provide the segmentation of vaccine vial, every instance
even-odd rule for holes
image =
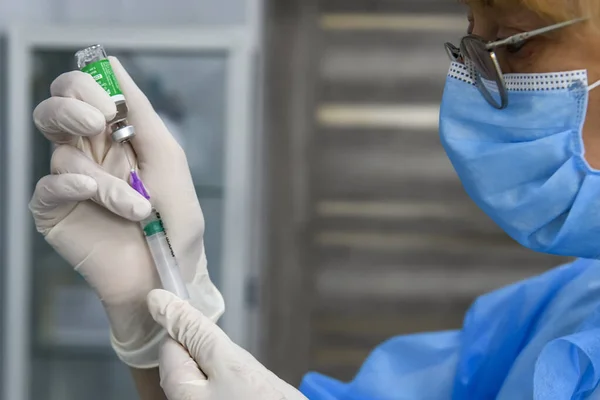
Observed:
[[[75,59],[78,67],[81,71],[87,73],[92,76],[97,83],[110,95],[115,104],[117,109],[117,113],[114,119],[109,122],[112,140],[119,143],[127,141],[135,135],[135,131],[133,127],[127,123],[127,115],[128,111],[126,99],[121,90],[118,82],[102,45],[97,44],[78,51],[75,55]]]

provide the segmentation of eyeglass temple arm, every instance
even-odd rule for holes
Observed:
[[[516,44],[533,37],[537,36],[560,29],[573,25],[577,23],[585,21],[589,19],[588,17],[583,17],[553,25],[535,30],[511,36],[505,39],[498,41],[489,43],[485,46],[487,50],[491,50],[501,46]]]

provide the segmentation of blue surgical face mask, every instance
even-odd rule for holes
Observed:
[[[582,134],[587,108],[589,91],[599,84],[588,86],[587,71],[577,71],[542,74],[507,74],[505,79],[509,95],[509,106],[501,111],[490,106],[475,87],[473,70],[463,64],[453,63],[450,69],[441,106],[440,121],[440,132],[442,143],[468,194],[494,221],[519,243],[534,250],[553,254],[591,258],[600,258],[600,172],[591,168],[585,160]]]

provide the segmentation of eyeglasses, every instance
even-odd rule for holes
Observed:
[[[448,55],[452,61],[470,62],[474,68],[475,72],[475,83],[480,92],[490,105],[498,109],[505,109],[508,105],[508,94],[500,64],[495,51],[498,47],[518,45],[534,37],[567,27],[574,24],[587,20],[589,18],[579,18],[531,31],[511,36],[505,39],[493,42],[489,42],[478,36],[473,34],[463,37],[460,43],[460,47],[457,47],[451,43],[445,43],[445,48]]]

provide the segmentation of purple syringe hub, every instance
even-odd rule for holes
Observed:
[[[135,190],[141,195],[148,200],[150,200],[150,196],[139,176],[135,170],[132,170],[130,176],[130,183],[131,187]]]

